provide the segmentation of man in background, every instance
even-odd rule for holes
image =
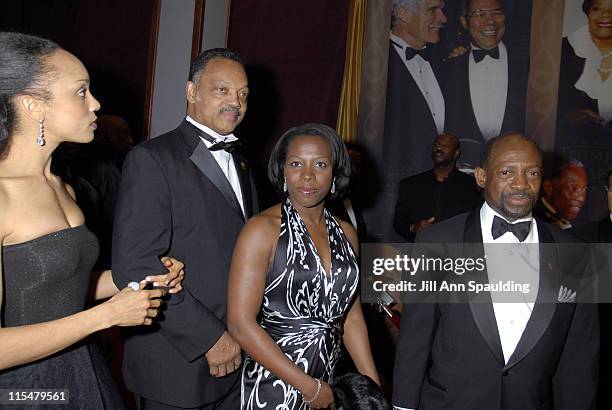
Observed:
[[[438,136],[432,145],[431,156],[434,167],[427,171],[407,178],[400,181],[397,205],[395,210],[394,225],[396,231],[407,241],[413,242],[416,234],[432,224],[473,209],[482,201],[473,177],[458,170],[456,164],[461,153],[459,140],[453,134],[445,133]]]
[[[572,227],[572,223],[580,213],[585,204],[588,187],[588,176],[583,164],[577,160],[572,160],[561,162],[563,160],[554,157],[553,162],[545,174],[542,186],[543,194],[538,205],[534,211],[539,217],[548,222],[556,225],[562,229],[568,229]]]

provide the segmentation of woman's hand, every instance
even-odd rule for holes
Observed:
[[[182,289],[182,282],[184,278],[184,264],[180,261],[171,257],[163,257],[161,260],[166,268],[170,271],[167,274],[150,276],[145,277],[146,282],[152,282],[154,287],[163,287],[168,288],[169,293],[174,294],[180,292]]]
[[[135,291],[131,288],[127,287],[119,292],[106,302],[97,306],[103,309],[109,309],[105,313],[107,318],[111,321],[110,325],[125,326],[150,325],[158,313],[158,309],[162,302],[160,298],[164,295],[163,289],[143,290],[144,283],[140,283],[141,290]]]
[[[309,408],[314,409],[326,409],[332,407],[334,401],[333,392],[330,385],[322,380],[320,380],[321,386],[317,395],[317,389],[318,385],[316,379],[313,379],[313,388],[305,392],[302,392],[302,397],[306,400],[310,400],[313,398],[315,399],[308,403]]]

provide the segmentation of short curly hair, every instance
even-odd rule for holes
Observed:
[[[291,128],[284,133],[279,139],[272,150],[268,164],[268,178],[278,192],[283,192],[284,180],[284,168],[289,145],[294,138],[302,135],[319,136],[326,140],[329,144],[332,152],[332,173],[335,179],[335,193],[331,194],[332,198],[340,195],[347,189],[349,182],[351,170],[350,158],[346,148],[340,137],[335,130],[326,125],[318,123],[307,123],[302,125]]]
[[[212,48],[204,51],[196,57],[196,59],[191,63],[189,73],[188,80],[193,82],[198,83],[201,75],[209,62],[214,59],[219,58],[234,61],[240,64],[244,67],[244,64],[240,55],[235,52],[225,48]]]

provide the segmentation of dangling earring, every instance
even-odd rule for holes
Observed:
[[[39,120],[39,131],[38,136],[36,140],[37,145],[42,146],[46,145],[45,144],[44,133],[44,118],[43,118]]]
[[[285,194],[288,190],[286,179],[285,177],[283,187],[283,192],[285,192]]]
[[[331,194],[335,194],[336,190],[335,182],[335,178],[334,178],[332,183],[331,190],[330,189]]]

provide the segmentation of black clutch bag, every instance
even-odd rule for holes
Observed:
[[[334,399],[336,410],[391,410],[391,407],[385,398],[381,389],[372,379],[367,376],[356,373],[348,373],[335,379],[331,386],[334,394]]]

